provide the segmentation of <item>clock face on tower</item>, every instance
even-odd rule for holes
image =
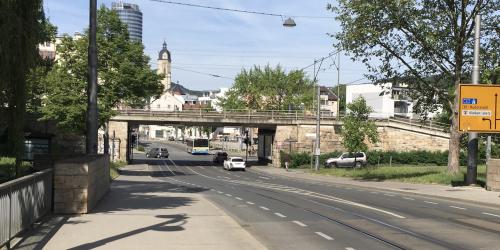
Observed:
[[[168,53],[166,52],[165,51],[162,55],[162,59],[166,59],[164,60],[168,59]]]

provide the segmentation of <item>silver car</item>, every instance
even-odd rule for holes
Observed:
[[[339,156],[340,157],[334,158],[330,158],[325,161],[325,167],[354,167],[359,168],[366,165],[367,164],[367,160],[366,155],[364,152],[359,152],[357,153],[344,153]]]

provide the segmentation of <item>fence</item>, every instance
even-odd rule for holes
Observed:
[[[51,211],[52,199],[52,169],[48,169],[36,173],[1,184],[0,185],[0,247],[7,245],[8,247],[13,238],[24,230],[29,228],[40,218]]]

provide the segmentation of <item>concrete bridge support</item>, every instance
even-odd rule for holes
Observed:
[[[120,141],[118,153],[118,154],[117,158],[115,155],[115,159],[122,161],[128,161],[130,158],[129,154],[130,154],[129,150],[128,150],[130,138],[129,137],[129,132],[130,128],[129,127],[129,123],[124,121],[110,121],[109,124],[109,131],[110,135],[115,135],[115,139],[119,139]]]

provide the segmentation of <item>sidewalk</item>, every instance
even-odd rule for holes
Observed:
[[[203,196],[204,189],[164,182],[150,177],[147,165],[125,166],[122,175],[113,181],[110,191],[98,205],[91,214],[69,217],[43,248],[46,249],[92,249],[96,248],[107,249],[266,249],[261,244],[230,217]]]
[[[496,192],[488,191],[481,187],[456,187],[441,185],[404,183],[400,182],[384,181],[355,180],[347,178],[307,173],[299,169],[292,169],[287,172],[285,169],[265,166],[253,166],[252,169],[267,174],[274,175],[278,175],[291,178],[295,178],[318,181],[338,184],[359,186],[360,187],[382,189],[386,190],[411,193],[416,194],[427,195],[445,198],[457,199],[470,202],[487,204],[489,205],[500,206],[500,193]]]

